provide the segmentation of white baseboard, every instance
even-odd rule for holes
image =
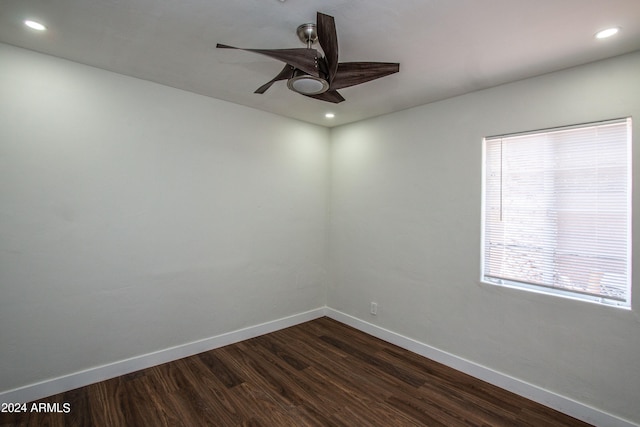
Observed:
[[[0,402],[29,402],[105,380],[238,342],[326,316],[371,335],[485,381],[596,426],[627,427],[637,427],[636,424],[563,396],[472,362],[341,312],[327,307],[323,307],[276,320],[143,355],[32,384],[11,390],[0,392]]]
[[[179,359],[269,333],[325,316],[325,307],[316,309],[268,322],[208,338],[173,347],[85,370],[6,391],[0,392],[0,402],[29,402],[108,379]]]
[[[619,427],[638,427],[633,423],[566,397],[504,374],[438,349],[336,310],[326,307],[326,316],[355,328],[361,331],[455,369],[529,399],[596,426]]]

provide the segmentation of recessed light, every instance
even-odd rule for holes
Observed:
[[[38,31],[42,31],[46,30],[46,26],[38,22],[31,20],[25,20],[24,23],[28,27]]]
[[[335,117],[335,114],[333,113],[327,113],[326,112],[325,117],[330,119]]]
[[[595,34],[595,38],[600,39],[602,39],[610,37],[616,34],[620,31],[620,27],[612,27],[600,31]]]

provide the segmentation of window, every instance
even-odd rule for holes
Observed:
[[[626,307],[630,307],[631,281],[630,267],[631,253],[630,223],[631,211],[631,118],[547,130],[485,138],[483,142],[484,158],[483,185],[483,232],[482,281],[497,284]]]

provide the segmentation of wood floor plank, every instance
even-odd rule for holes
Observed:
[[[220,357],[229,361],[229,363],[238,363],[237,369],[242,371],[243,376],[248,379],[248,383],[270,390],[281,404],[286,407],[293,407],[298,406],[311,397],[295,380],[291,374],[287,375],[287,371],[278,364],[278,357],[257,344],[252,345],[243,343],[245,345],[239,346],[230,346],[220,350]]]
[[[520,412],[521,407],[511,406],[506,402],[497,407],[492,402],[496,396],[491,396],[488,400],[484,398],[484,394],[467,393],[462,389],[455,387],[448,381],[439,376],[434,376],[433,370],[424,369],[424,358],[422,358],[422,364],[416,363],[407,358],[399,357],[403,353],[390,352],[386,350],[378,353],[378,357],[390,363],[403,366],[407,369],[420,370],[425,379],[425,383],[420,388],[420,394],[442,406],[449,406],[457,413],[465,414],[470,419],[475,421],[477,425],[487,424],[492,425],[514,425],[516,420],[516,414]],[[496,387],[496,391],[502,392],[504,391]],[[469,405],[470,401],[476,405]]]
[[[383,399],[371,393],[364,384],[354,387],[352,383],[339,376],[327,373],[326,370],[317,370],[311,367],[307,372],[311,381],[323,386],[325,399],[333,399],[333,403],[338,405],[340,409],[335,413],[337,418],[349,426],[360,425],[409,425],[413,423],[412,419],[405,414],[396,410]]]
[[[294,357],[291,353],[291,351],[285,350],[285,347],[279,344],[276,339],[274,339],[268,336],[262,336],[254,339],[253,341],[261,345],[287,363],[293,367],[298,370],[302,370],[310,366],[299,358]]]
[[[215,352],[205,352],[196,356],[211,369],[220,380],[229,388],[230,388],[243,383],[245,381],[241,377],[228,366],[223,363],[217,356]]]
[[[245,352],[259,364],[264,364],[260,370],[268,372],[265,376],[278,393],[294,406],[296,411],[300,412],[321,425],[343,425],[330,418],[331,414],[341,410],[347,405],[361,405],[361,410],[367,409],[367,405],[360,402],[360,393],[353,393],[358,397],[357,401],[343,393],[336,393],[336,382],[332,382],[326,377],[321,377],[310,367],[305,368],[303,372],[291,365],[284,359],[280,358],[255,341],[251,340],[245,344],[250,351]],[[375,413],[375,409],[369,408],[371,413]],[[299,358],[300,354],[293,356]],[[349,423],[350,427],[355,424]],[[296,352],[292,347],[291,351]]]
[[[435,361],[425,364],[425,358],[410,352],[398,348],[394,349],[385,349],[384,352],[394,357],[395,363],[400,363],[407,362],[428,375],[428,379],[426,383],[442,389],[442,391],[454,391],[463,395],[462,399],[469,399],[479,406],[492,405],[501,408],[501,410],[511,413],[517,413],[521,410],[522,404],[529,402],[528,400],[519,401],[515,403],[510,400],[512,393],[463,373],[452,369]]]
[[[0,414],[0,426],[160,426],[245,426],[250,427],[297,426],[536,426],[586,427],[585,423],[371,336],[331,319],[321,318],[259,337],[42,399],[38,402],[71,406],[71,413],[48,413]]]
[[[334,337],[323,335],[320,339],[333,346],[342,350],[352,356],[378,369],[415,387],[419,387],[425,382],[408,371],[404,370],[382,360],[374,355],[364,351],[354,346]]]
[[[357,359],[351,358],[337,358],[326,355],[326,347],[321,340],[311,340],[307,342],[299,341],[292,343],[296,350],[312,356],[315,361],[314,365],[326,378],[330,378],[339,385],[329,385],[315,393],[321,393],[325,389],[331,389],[342,386],[354,392],[361,400],[365,400],[367,405],[382,401],[401,390],[411,395],[416,392],[416,388],[408,384]]]
[[[128,396],[124,395],[122,388],[122,378],[116,378],[91,385],[85,388],[90,402],[89,408],[92,425],[102,426],[113,425],[122,425],[127,422],[126,414],[122,407],[122,401],[128,399]],[[75,411],[75,401],[71,401],[72,411]]]

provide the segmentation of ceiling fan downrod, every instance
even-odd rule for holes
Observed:
[[[310,23],[299,25],[296,32],[300,40],[305,43],[308,49],[311,49],[312,45],[316,43],[318,39],[317,29],[316,24]]]

